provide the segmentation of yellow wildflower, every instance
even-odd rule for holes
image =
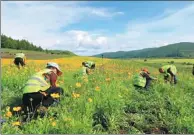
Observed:
[[[79,98],[80,96],[80,94],[78,94],[74,92],[73,91],[72,96],[75,98]]]
[[[92,99],[90,98],[88,98],[88,102],[92,102]]]
[[[110,80],[110,78],[106,78],[106,81],[109,82]]]
[[[19,111],[22,109],[19,105],[18,107],[14,107],[13,110],[14,111],[18,112]]]
[[[53,127],[56,126],[56,122],[52,122],[52,125]]]
[[[8,111],[6,114],[6,118],[7,116],[8,118],[12,116],[12,112]]]
[[[76,87],[79,88],[81,87],[81,83],[76,83]]]
[[[96,91],[100,91],[100,87],[98,85],[95,89]]]
[[[54,93],[50,95],[52,96],[50,97],[55,98],[59,98],[61,96],[57,93]]]
[[[21,124],[18,120],[17,122],[13,122],[12,125],[15,126],[20,126]]]

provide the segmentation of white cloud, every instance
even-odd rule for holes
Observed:
[[[70,30],[63,32],[58,32],[62,28],[66,29],[69,25],[77,23],[84,23],[86,19],[94,17],[99,18],[112,18],[119,15],[126,15],[126,13],[119,11],[114,11],[108,8],[96,8],[87,6],[86,2],[42,2],[22,1],[18,2],[14,1],[8,2],[2,1],[2,23],[1,27],[2,29],[2,33],[17,39],[25,38],[37,45],[40,45],[44,48],[48,48],[69,50],[77,53],[83,55],[90,55],[99,53],[107,51],[130,50],[151,47],[157,47],[161,45],[165,45],[168,43],[172,43],[179,42],[183,41],[194,42],[194,4],[190,4],[189,6],[182,9],[178,10],[169,9],[163,12],[160,16],[156,16],[146,21],[143,20],[139,21],[129,22],[128,26],[124,33],[117,33],[110,35],[103,31],[107,31],[104,29],[92,31],[76,30]]]
[[[145,48],[150,47],[157,47],[173,43],[182,42],[194,42],[194,24],[193,26],[194,18],[194,4],[189,5],[189,6],[175,12],[176,11],[171,11],[165,12],[165,16],[161,17],[162,16],[153,18],[155,19],[150,19],[145,22],[143,20],[139,22],[130,22],[128,25],[128,30],[124,33],[118,34],[111,39],[111,43],[114,49],[117,45],[121,45],[123,49],[121,50],[126,50],[126,48],[137,49]]]
[[[25,37],[30,41],[37,45],[41,45],[44,48],[52,47],[54,45],[59,44],[63,45],[72,51],[73,51],[77,48],[72,48],[77,46],[77,42],[82,42],[83,46],[91,47],[89,45],[93,46],[97,48],[97,44],[104,43],[104,38],[102,42],[101,36],[97,37],[93,37],[86,32],[82,31],[75,31],[71,30],[63,33],[58,32],[62,27],[65,28],[70,25],[75,23],[79,23],[80,21],[85,19],[90,16],[99,17],[113,17],[117,12],[111,12],[107,9],[103,8],[96,8],[87,6],[80,6],[85,3],[81,2],[30,2],[26,1],[16,2],[15,1],[7,2],[3,1],[2,4],[2,33],[17,39],[21,39]]]

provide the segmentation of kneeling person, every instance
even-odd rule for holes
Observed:
[[[84,76],[89,75],[89,70],[88,66],[86,62],[82,62],[82,67],[81,74]]]
[[[25,66],[26,62],[26,58],[25,54],[21,52],[22,53],[17,53],[15,56],[14,60],[14,64],[18,67],[19,70],[20,68],[20,64],[22,67]]]
[[[149,71],[145,68],[143,69],[142,69],[140,73],[135,75],[133,79],[133,85],[138,88],[143,88],[148,89],[150,86],[152,80],[156,80],[156,78],[150,76],[150,75]]]
[[[57,64],[53,62],[48,62],[50,63],[47,63],[46,69],[43,70],[37,73],[28,80],[23,90],[23,99],[22,99],[24,107],[24,111],[26,112],[28,107],[28,111],[33,112],[35,112],[40,105],[47,107],[53,104],[55,100],[51,95],[54,93],[59,95],[63,94],[63,89],[59,87],[56,87],[56,84],[57,76],[59,76],[63,73],[62,72]]]
[[[86,61],[88,62],[84,62],[87,64],[88,68],[93,69],[95,69],[95,62],[91,61]]]

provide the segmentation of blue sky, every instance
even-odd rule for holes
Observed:
[[[16,39],[20,39],[24,38],[35,44],[43,47],[44,48],[65,50],[69,50],[81,55],[91,55],[109,51],[132,50],[140,49],[150,47],[157,47],[172,43],[181,42],[194,42],[194,2],[174,1],[169,2],[167,1],[160,2],[154,1],[155,2],[143,1],[105,1],[107,2],[99,1],[95,1],[91,2],[87,1],[58,1],[56,2],[52,1],[48,2],[44,1],[38,1],[34,2],[26,1],[16,1],[8,2],[2,1],[2,26],[2,33],[12,37]]]

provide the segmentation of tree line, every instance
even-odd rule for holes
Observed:
[[[40,46],[38,47],[32,43],[31,43],[28,41],[24,39],[20,40],[11,39],[13,38],[7,36],[3,34],[1,34],[1,48],[7,48],[21,50],[29,50],[40,51],[44,51]]]
[[[48,54],[55,54],[70,55],[75,55],[75,54],[69,51],[65,50],[51,50],[45,49],[45,50],[40,47],[40,46],[38,47],[32,43],[31,43],[28,41],[24,39],[20,40],[16,40],[3,34],[1,34],[1,48],[7,48],[21,50],[25,50],[40,51],[44,52]]]

